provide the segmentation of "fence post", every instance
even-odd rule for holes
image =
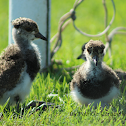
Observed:
[[[12,34],[12,26],[11,21],[17,18],[22,17],[30,18],[36,22],[38,23],[39,29],[42,34],[48,38],[48,42],[41,42],[43,41],[39,39],[34,41],[37,41],[35,42],[38,46],[41,54],[42,59],[41,66],[42,64],[42,68],[46,68],[50,63],[50,31],[50,10],[51,0],[9,0],[9,44],[13,43]]]

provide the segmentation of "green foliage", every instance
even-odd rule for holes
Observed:
[[[55,54],[54,59],[62,59],[63,65],[58,67],[59,68],[56,72],[50,70],[48,74],[44,73],[37,76],[31,88],[30,95],[26,98],[25,103],[26,104],[32,100],[42,100],[42,101],[55,103],[56,105],[60,105],[60,108],[48,108],[44,111],[37,111],[30,115],[31,109],[25,111],[23,117],[21,117],[15,113],[15,106],[10,108],[5,114],[2,110],[7,106],[0,106],[0,112],[3,112],[3,116],[0,121],[0,125],[55,125],[53,126],[62,125],[75,125],[79,126],[88,125],[126,125],[126,97],[125,93],[126,89],[122,92],[118,98],[113,100],[109,108],[101,109],[99,105],[96,110],[91,106],[86,107],[78,104],[73,101],[70,96],[69,83],[72,78],[72,73],[65,70],[64,67],[70,67],[82,64],[84,60],[76,60],[77,56],[81,53],[81,47],[83,44],[91,39],[101,39],[105,44],[105,36],[94,38],[85,37],[79,33],[73,28],[72,24],[69,24],[65,30],[62,35],[63,43],[61,49]],[[76,14],[77,18],[76,21],[76,25],[85,32],[92,34],[96,34],[100,32],[104,29],[104,11],[103,6],[101,0],[97,0],[93,1],[89,0],[83,2],[78,8]],[[125,35],[115,35],[113,39],[112,46],[112,56],[113,64],[111,67],[114,69],[118,69],[126,70],[126,56],[125,49],[126,45],[125,40],[126,39]],[[73,7],[74,1],[70,0],[61,0],[63,1],[51,0],[51,38],[57,31],[58,27],[58,23],[61,16],[67,12]],[[9,15],[8,4],[8,0],[0,0],[0,44],[0,53],[8,44],[8,19]],[[119,1],[115,0],[116,11],[116,15],[115,20],[110,29],[109,32],[114,28],[120,26],[125,26],[126,17],[125,16],[125,7],[126,1],[124,0]],[[106,0],[108,8],[108,20],[110,21],[113,13],[112,6],[110,0]],[[109,66],[110,60],[107,53],[104,60]],[[54,97],[53,94],[58,94]],[[57,68],[57,66],[52,67]],[[52,43],[51,49],[53,45]]]

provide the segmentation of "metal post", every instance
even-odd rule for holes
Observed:
[[[50,36],[50,6],[51,0],[9,0],[9,44],[13,43],[12,34],[12,26],[11,21],[17,18],[22,17],[30,18],[36,22],[38,23],[39,29],[42,34],[48,38],[48,42],[42,42],[42,40],[34,40],[37,42],[35,42],[38,46],[41,54],[42,60],[41,64],[43,69],[44,68],[47,67],[50,63],[50,42],[49,44]]]

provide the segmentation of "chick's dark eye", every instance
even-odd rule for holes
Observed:
[[[31,32],[32,30],[32,29],[28,27],[24,29],[28,32]]]
[[[19,25],[14,25],[14,27],[18,29],[19,27]]]
[[[90,55],[91,52],[91,48],[88,48],[87,50]]]
[[[103,52],[103,50],[98,51],[102,54]]]

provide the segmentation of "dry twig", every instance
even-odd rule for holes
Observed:
[[[94,35],[88,34],[82,31],[78,28],[76,26],[74,20],[73,21],[73,25],[76,30],[82,34],[89,37],[98,37],[106,33],[109,29],[115,18],[115,5],[113,0],[111,0],[113,7],[114,11],[113,16],[109,24],[105,29],[105,30],[101,32],[98,34]],[[107,15],[107,10],[106,13]]]
[[[58,51],[62,44],[62,38],[61,33],[70,22],[72,18],[73,22],[73,25],[76,30],[82,34],[89,37],[97,37],[102,35],[106,33],[110,27],[114,20],[115,16],[115,6],[113,0],[111,0],[112,2],[113,7],[114,11],[113,16],[109,24],[105,29],[104,31],[99,34],[95,35],[91,35],[81,31],[81,30],[76,27],[75,22],[76,17],[75,12],[75,11],[77,8],[84,0],[76,0],[74,4],[73,9],[72,9],[67,13],[65,14],[61,17],[59,22],[58,33],[56,33],[56,35],[52,38],[50,42],[52,42],[57,36],[57,40],[52,50],[51,55],[51,59],[57,51]]]

